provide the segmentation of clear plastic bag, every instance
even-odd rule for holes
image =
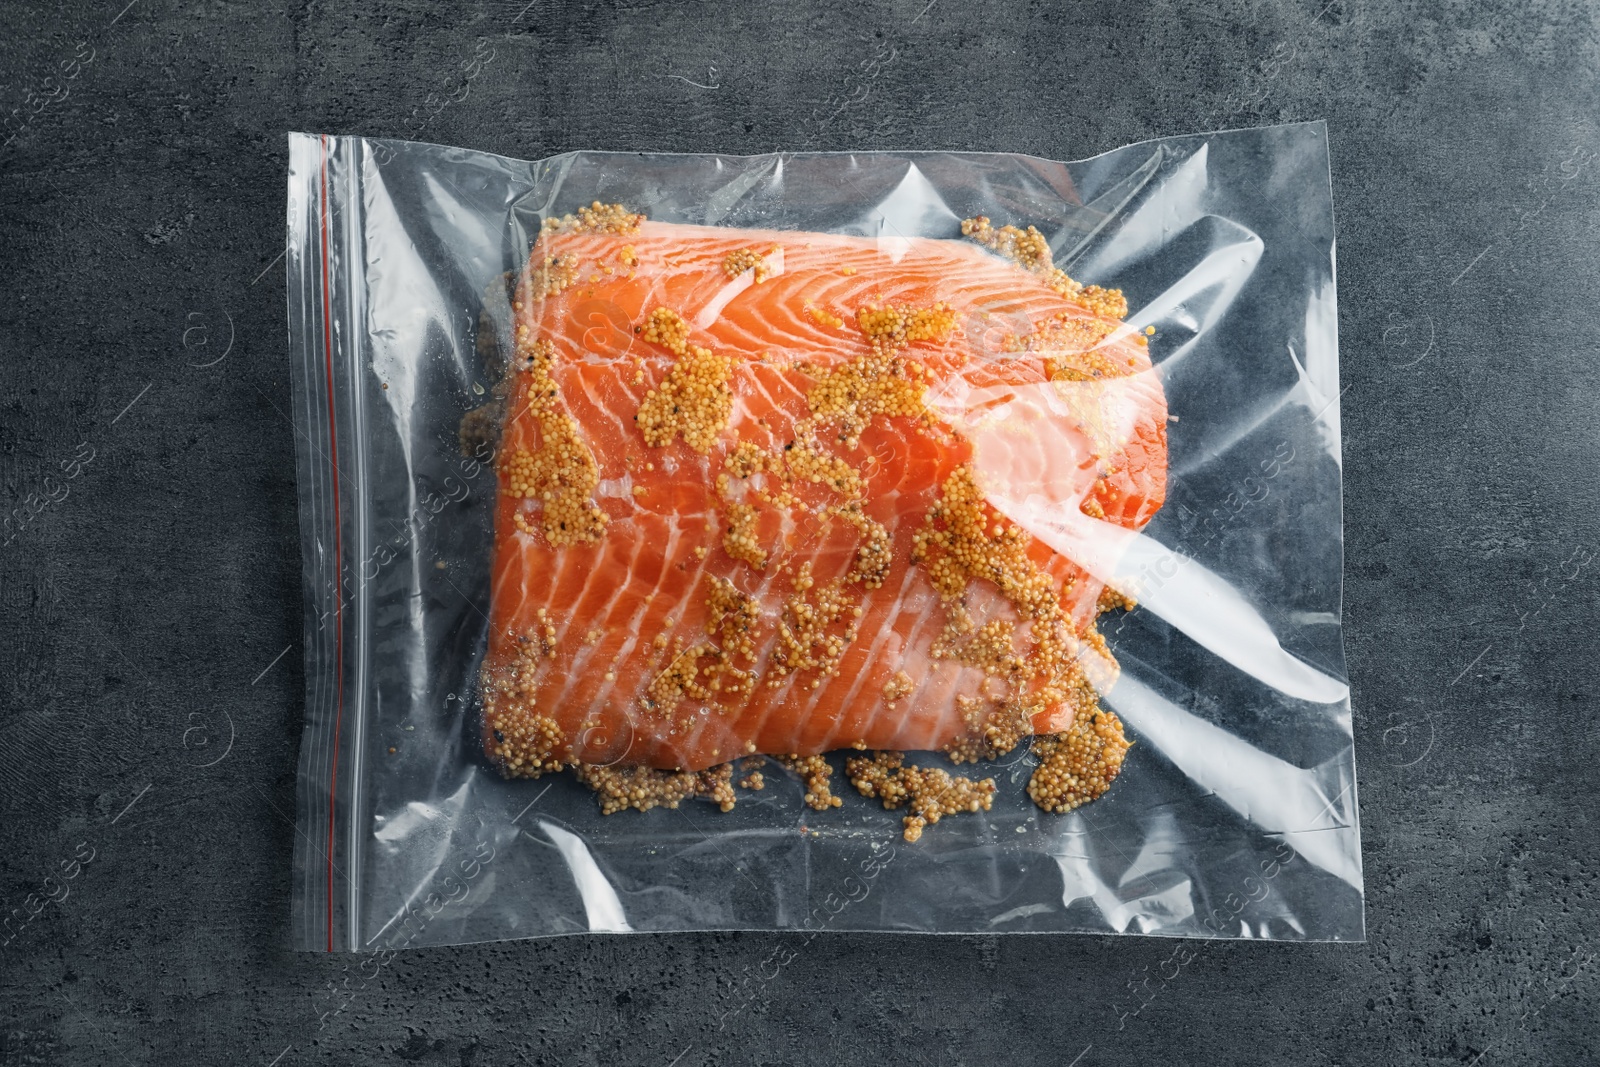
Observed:
[[[294,880],[296,942],[307,949],[369,951],[591,931],[740,929],[971,932],[1068,931],[1351,941],[1364,936],[1351,717],[1341,639],[1340,437],[1333,223],[1325,128],[1319,123],[1162,139],[1070,164],[1009,155],[911,152],[732,157],[578,152],[532,163],[428,144],[294,134],[289,175],[288,294],[303,552],[307,701],[300,767]],[[1023,791],[1032,762],[1026,745],[977,772],[1000,782],[991,810],[951,817],[908,845],[897,814],[844,789],[844,807],[812,812],[796,777],[771,767],[767,787],[725,814],[700,802],[602,817],[593,793],[567,774],[507,781],[483,757],[478,673],[486,651],[497,474],[492,444],[461,440],[462,416],[489,400],[512,328],[508,282],[524,270],[541,222],[595,201],[616,202],[661,221],[855,235],[887,242],[921,237],[960,240],[963,217],[1037,227],[1072,277],[1127,293],[1130,323],[1156,327],[1149,345],[1171,410],[1167,502],[1143,531],[1099,534],[1025,498],[997,502],[1007,517],[1140,602],[1104,629],[1122,675],[1102,696],[1135,741],[1115,785],[1099,800],[1064,815],[1042,813]]]

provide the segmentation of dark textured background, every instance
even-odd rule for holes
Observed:
[[[585,4],[330,2],[285,6],[114,0],[108,4],[8,3],[0,13],[0,140],[0,353],[0,502],[12,515],[1,551],[0,899],[15,932],[0,953],[0,1060],[7,1064],[569,1063],[693,1067],[715,1063],[1444,1064],[1597,1063],[1597,946],[1595,594],[1600,198],[1600,6],[1576,2],[1240,2],[1058,4],[999,2]],[[1347,526],[1347,639],[1356,712],[1370,940],[1360,945],[1210,943],[1170,982],[1172,941],[1097,937],[672,936],[584,937],[403,953],[319,1032],[318,997],[351,963],[284,949],[301,692],[299,567],[281,263],[287,130],[409,136],[529,158],[578,147],[748,153],[782,148],[959,148],[1074,158],[1156,135],[1310,118],[1329,121],[1339,233]],[[723,1031],[716,1022],[778,943],[797,955]],[[45,877],[92,848],[94,859],[30,920]]]

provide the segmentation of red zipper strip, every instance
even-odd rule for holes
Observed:
[[[328,159],[327,136],[321,138],[321,194],[320,216],[325,355],[335,527],[335,623],[337,707],[329,792],[328,839],[326,853],[327,919],[327,952],[333,952],[333,857],[335,846],[336,791],[343,704],[342,595],[342,537],[340,520],[341,504],[337,455],[333,370],[333,347],[331,327],[331,293],[329,279],[329,242],[327,165]]]

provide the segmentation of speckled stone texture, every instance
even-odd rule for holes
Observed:
[[[1600,8],[1586,3],[1272,0],[1177,3],[593,3],[318,1],[302,5],[99,1],[0,8],[5,149],[0,150],[0,501],[13,516],[0,557],[0,904],[12,917],[0,958],[0,1062],[7,1064],[784,1064],[1594,1064],[1600,921],[1596,914],[1596,591],[1600,280]],[[959,148],[1074,158],[1157,135],[1318,117],[1329,122],[1338,217],[1347,519],[1347,633],[1360,764],[1369,942],[1334,945],[1183,942],[1196,956],[1178,967],[1172,941],[1109,937],[601,936],[405,952],[384,969],[285,950],[300,700],[300,582],[281,261],[288,129],[413,137],[531,158],[578,147],[751,153],[779,148]],[[319,1029],[319,994],[350,982],[350,1007]]]

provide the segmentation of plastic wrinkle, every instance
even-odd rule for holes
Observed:
[[[632,928],[625,917],[620,899],[616,891],[601,871],[583,840],[579,836],[548,821],[540,820],[539,825],[555,846],[566,863],[587,918],[587,929],[592,932],[631,932]]]
[[[999,491],[990,496],[995,508],[1051,546],[1073,558],[1098,578],[1137,597],[1143,609],[1154,613],[1212,653],[1288,697],[1325,705],[1348,700],[1348,684],[1330,677],[1287,652],[1260,614],[1235,588],[1201,564],[1163,546],[1150,537],[1075,513],[1064,513],[1034,498],[1018,501]]]
[[[1350,852],[1339,836],[1317,836],[1322,829],[1349,829],[1353,803],[1340,808],[1354,784],[1345,766],[1333,761],[1305,770],[1263,751],[1172,703],[1133,677],[1125,676],[1105,700],[1127,724],[1202,788],[1264,830],[1284,835],[1305,859],[1356,888],[1361,884],[1360,851]]]

